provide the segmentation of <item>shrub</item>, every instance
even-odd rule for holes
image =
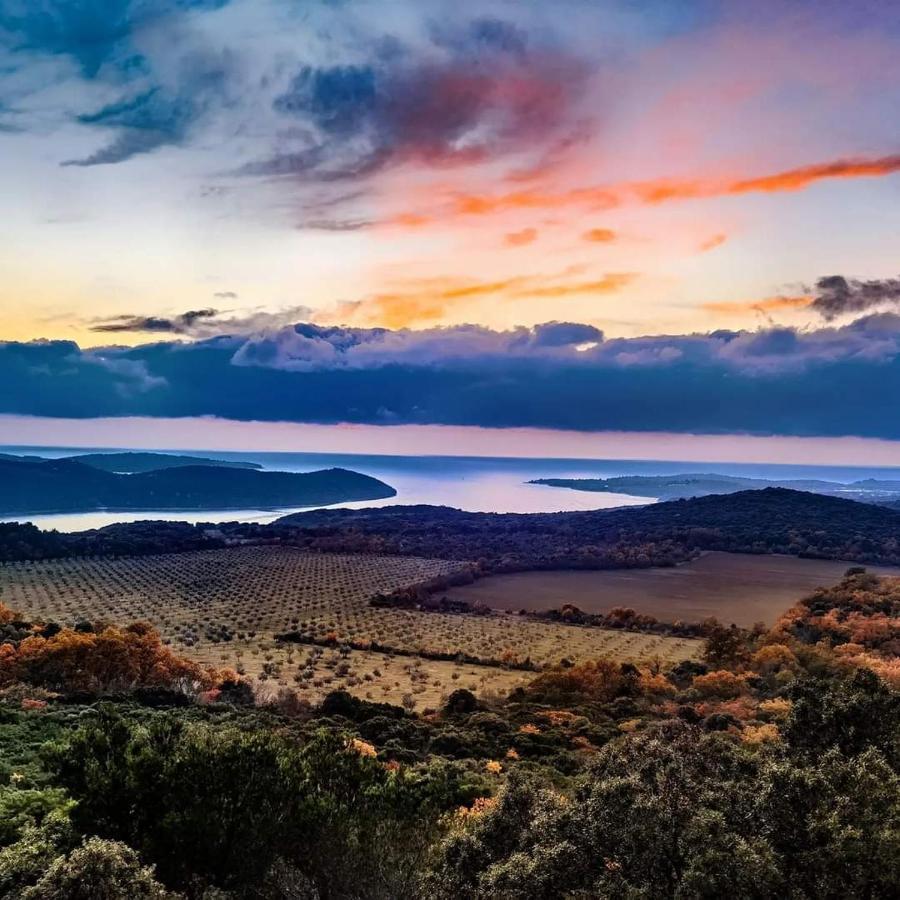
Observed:
[[[783,644],[766,644],[754,653],[750,662],[752,668],[757,672],[764,675],[773,674],[782,670],[795,672],[800,668],[798,659],[794,652],[787,646]]]
[[[744,678],[726,670],[719,670],[703,675],[698,675],[693,679],[692,686],[702,697],[716,697],[724,699],[735,699],[745,691],[746,686]]]
[[[528,685],[526,690],[528,694],[550,701],[566,699],[572,701],[582,698],[604,701],[611,700],[620,695],[626,688],[628,680],[622,666],[611,661],[602,659],[574,665],[570,667],[560,667],[541,674]]]
[[[6,643],[0,646],[0,686],[19,681],[62,692],[104,692],[144,687],[178,689],[184,691],[192,691],[202,687],[210,687],[215,683],[216,674],[178,656],[163,644],[157,632],[146,624],[136,623],[123,628],[108,627],[99,632],[79,632],[65,628],[49,638],[38,636],[27,637],[16,644]]]
[[[121,900],[126,897],[130,900],[175,900],[175,895],[171,894],[155,879],[153,869],[143,866],[134,850],[119,842],[89,838],[67,858],[61,857],[55,860],[36,884],[22,893],[22,900]]]
[[[457,714],[464,714],[474,712],[478,707],[478,703],[477,699],[473,693],[465,689],[455,689],[449,696],[443,708],[444,713],[452,715]]]

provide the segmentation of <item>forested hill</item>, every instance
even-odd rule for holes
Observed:
[[[181,466],[128,475],[108,472],[70,460],[24,461],[0,459],[0,515],[31,515],[46,512],[71,512],[104,509],[133,510],[204,510],[317,505],[356,500],[371,500],[395,496],[394,489],[377,479],[351,471],[337,468],[306,473],[264,472],[215,466]]]
[[[31,559],[61,556],[172,552],[220,545],[222,539],[278,541],[313,549],[350,552],[378,552],[476,561],[493,571],[539,568],[608,568],[673,564],[706,550],[758,553],[767,552],[885,564],[900,564],[900,511],[797,491],[775,488],[661,503],[647,507],[548,514],[485,514],[433,506],[387,506],[382,508],[317,510],[288,515],[269,525],[236,522],[216,526],[213,536],[207,526],[160,522],[138,522],[73,534],[44,533],[30,525],[0,525],[0,560]],[[249,477],[272,474],[245,472]]]
[[[137,451],[124,451],[122,452],[96,452],[60,457],[57,461],[76,462],[109,472],[124,474],[131,474],[168,468],[198,465],[260,470],[264,467],[259,463],[240,461],[229,461],[204,457]],[[0,452],[0,461],[21,462],[50,462],[50,458],[33,455],[18,455]]]
[[[608,548],[645,548],[652,561],[679,561],[685,552],[710,549],[759,553],[770,552],[895,564],[900,562],[900,512],[868,504],[782,488],[770,488],[620,509],[546,514],[503,514],[469,513],[445,507],[402,506],[357,510],[322,510],[293,514],[279,519],[271,528],[286,526],[301,529],[309,540],[353,547],[367,541],[382,550],[462,559],[489,560],[503,567],[569,565],[615,564]]]
[[[585,492],[618,493],[662,500],[684,499],[715,494],[723,494],[770,487],[778,487],[870,502],[892,501],[900,497],[900,481],[871,479],[858,480],[848,484],[818,479],[781,479],[777,480],[748,477],[740,477],[711,473],[687,473],[665,476],[630,475],[607,478],[539,478],[529,483],[571,489]]]
[[[104,453],[86,453],[65,458],[69,461],[81,463],[95,468],[114,473],[131,474],[176,467],[193,466],[211,466],[216,467],[260,470],[264,467],[257,463],[238,461],[228,461],[210,458],[162,453],[138,452]]]
[[[145,520],[136,522],[113,524],[102,528],[72,533],[42,530],[29,522],[0,523],[0,564],[8,562],[91,556],[110,557],[151,555],[223,548],[226,543],[218,529],[205,525],[195,525],[185,522]]]

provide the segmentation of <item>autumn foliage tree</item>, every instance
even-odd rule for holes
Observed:
[[[163,644],[158,633],[144,622],[120,627],[107,627],[97,632],[62,629],[48,637],[33,634],[17,642],[7,642],[0,645],[0,687],[20,682],[56,691],[98,693],[133,689],[137,687],[153,687],[192,691],[211,688],[221,679],[219,674],[178,656]]]
[[[530,683],[527,692],[533,696],[553,701],[580,697],[600,701],[608,701],[633,689],[639,677],[638,671],[632,666],[619,664],[607,659],[600,659],[569,666],[562,666],[543,673]]]
[[[735,626],[725,627],[713,619],[705,623],[706,635],[706,643],[704,651],[704,661],[712,667],[721,668],[732,667],[744,661],[748,654],[746,633]]]

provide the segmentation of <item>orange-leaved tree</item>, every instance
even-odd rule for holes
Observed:
[[[19,681],[53,690],[99,692],[144,687],[158,687],[190,691],[212,688],[219,679],[217,673],[178,656],[162,643],[158,633],[144,622],[121,627],[108,627],[98,632],[84,632],[64,629],[49,637],[35,635],[25,638],[17,644],[7,643],[0,646],[0,685]]]

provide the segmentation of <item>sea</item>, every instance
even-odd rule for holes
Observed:
[[[222,452],[210,450],[175,449],[163,452],[261,464],[266,470],[305,472],[334,467],[348,468],[380,479],[397,489],[397,496],[386,500],[339,503],[333,507],[363,508],[398,504],[427,504],[448,506],[476,512],[540,513],[643,505],[656,502],[656,498],[609,493],[594,493],[527,483],[536,478],[606,478],[623,475],[668,475],[686,473],[708,473],[776,479],[812,478],[845,483],[870,478],[900,481],[899,467],[835,466],[672,461],[660,460],[532,458],[376,455],[294,452]],[[184,512],[160,511],[123,512],[99,511],[0,518],[0,521],[33,521],[39,528],[75,532],[116,523],[155,519],[210,523],[237,521],[270,522],[299,508],[290,507],[278,509],[237,509]],[[128,452],[118,448],[0,446],[0,452],[54,458],[85,452]]]

